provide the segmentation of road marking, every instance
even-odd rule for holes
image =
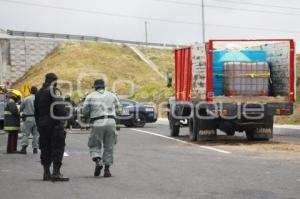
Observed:
[[[66,152],[64,152],[64,157],[69,157],[70,155]]]
[[[131,129],[131,130],[147,134],[153,135],[159,137],[160,137],[171,140],[186,144],[195,146],[200,147],[200,148],[209,150],[218,152],[226,154],[231,154],[231,152],[223,150],[208,146],[200,146],[196,144],[191,143],[186,141],[180,140],[166,136],[159,134],[151,132],[138,129]]]
[[[9,170],[1,170],[0,172],[5,172],[6,173],[11,171]]]

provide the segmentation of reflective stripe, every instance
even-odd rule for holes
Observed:
[[[20,130],[20,127],[15,127],[5,126],[3,130],[6,131],[15,131]]]
[[[4,115],[11,115],[13,114],[9,111],[4,111]]]

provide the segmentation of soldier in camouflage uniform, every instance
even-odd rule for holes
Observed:
[[[116,95],[110,92],[105,90],[105,82],[101,79],[94,81],[95,91],[88,95],[83,105],[83,112],[85,116],[91,120],[92,124],[91,134],[89,140],[88,144],[91,156],[96,165],[95,168],[94,176],[99,176],[103,167],[102,162],[105,166],[104,173],[104,177],[111,177],[110,167],[113,163],[113,149],[117,139],[116,122],[116,114],[119,114],[121,110],[121,105]],[[103,148],[103,157],[101,154]]]

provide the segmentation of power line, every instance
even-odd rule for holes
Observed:
[[[120,14],[105,12],[88,10],[82,9],[72,8],[57,6],[41,4],[26,2],[14,0],[0,0],[0,1],[17,4],[39,7],[48,8],[78,12],[86,13],[91,14],[97,14],[116,17],[133,18],[143,20],[148,20],[165,22],[170,23],[177,23],[182,24],[197,25],[201,23],[199,22],[185,21],[173,20],[157,18],[153,18],[140,16],[136,16]],[[233,10],[237,10],[250,12],[263,13],[278,14],[296,16],[300,16],[300,14],[283,12],[272,11],[266,10],[262,10],[239,8],[234,8],[225,6],[221,6],[213,5],[206,4],[205,7],[212,8],[228,9]],[[191,5],[203,6],[201,4],[185,3],[173,0],[153,0],[156,1],[162,2],[177,3]],[[220,0],[213,0],[216,1],[222,1]]]
[[[292,15],[296,15],[296,16],[300,15],[300,14],[283,12],[268,10],[261,10],[251,9],[239,8],[235,8],[224,6],[212,5],[206,4],[206,7],[217,8],[229,9],[234,10],[238,10],[250,12],[269,13],[273,14]],[[281,6],[266,4],[259,3],[245,2],[236,1],[228,0],[209,0],[212,1],[216,1],[224,3],[230,3],[246,5],[250,5],[264,7],[279,8],[283,9],[287,9],[300,10],[300,8],[296,7],[291,7]],[[177,4],[181,5],[185,5],[201,7],[202,5],[203,4],[193,3],[189,3],[173,0],[151,0],[154,1],[163,2]]]
[[[141,20],[145,21],[146,20],[157,21],[169,23],[173,23],[189,25],[197,25],[201,24],[200,22],[182,21],[165,19],[157,18],[146,17],[140,16],[136,16],[120,14],[112,13],[97,11],[87,10],[83,9],[71,8],[66,7],[49,5],[41,4],[26,2],[19,1],[15,0],[0,0],[1,1],[16,4],[24,5],[29,6],[33,6],[38,7],[56,9],[61,10],[65,10],[74,12],[78,12],[90,14],[96,14],[110,16],[115,17],[128,18],[132,18]]]
[[[207,23],[206,25],[209,26],[220,27],[225,28],[242,29],[247,30],[251,30],[268,31],[275,32],[292,33],[300,33],[300,31],[294,30],[288,30],[276,29],[262,28],[250,27],[240,26],[228,25],[212,24]]]
[[[182,5],[197,6],[201,7],[202,5],[202,4],[187,2],[185,2],[173,0],[153,0],[151,1],[163,2],[175,4]]]
[[[213,0],[211,1],[216,1],[225,3],[229,3],[240,4],[250,5],[264,7],[279,8],[283,9],[287,9],[300,10],[300,8],[298,7],[289,7],[285,6],[273,5],[260,3],[246,2],[237,1],[227,0]]]
[[[241,8],[236,8],[224,6],[210,5],[206,4],[205,7],[212,8],[216,8],[225,9],[234,10],[250,12],[261,13],[278,14],[284,15],[295,16],[300,16],[300,14],[293,13],[281,12],[266,10],[261,10]]]
[[[62,10],[66,10],[74,12],[79,12],[91,14],[97,14],[111,16],[115,17],[134,18],[142,20],[149,20],[166,22],[171,23],[176,23],[192,25],[200,25],[203,23],[199,22],[195,22],[179,21],[164,19],[156,18],[152,18],[137,16],[124,15],[120,14],[109,13],[97,11],[93,11],[81,9],[63,7],[47,5],[32,3],[13,0],[0,0],[0,1],[29,6],[41,7],[46,8],[57,9]],[[209,24],[205,24],[209,26],[228,28],[241,29],[258,30],[278,32],[299,33],[300,33],[300,31],[292,30],[271,29],[265,28],[248,27],[240,26],[225,25],[217,24]],[[218,7],[224,8],[220,6],[205,5],[206,7],[210,6],[220,8]],[[226,7],[227,10],[227,8],[232,10],[233,8]],[[170,1],[174,1],[172,0],[167,0]],[[163,0],[158,0],[161,1]]]

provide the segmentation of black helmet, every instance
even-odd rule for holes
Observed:
[[[52,82],[57,80],[58,78],[56,74],[54,73],[49,73],[47,74],[46,74],[45,78],[45,82],[49,83],[53,83]]]
[[[95,80],[93,88],[98,89],[100,88],[104,89],[105,87],[105,83],[103,79],[98,79],[96,80]]]
[[[35,95],[36,94],[38,90],[37,88],[38,87],[32,86],[30,90],[30,93]]]

